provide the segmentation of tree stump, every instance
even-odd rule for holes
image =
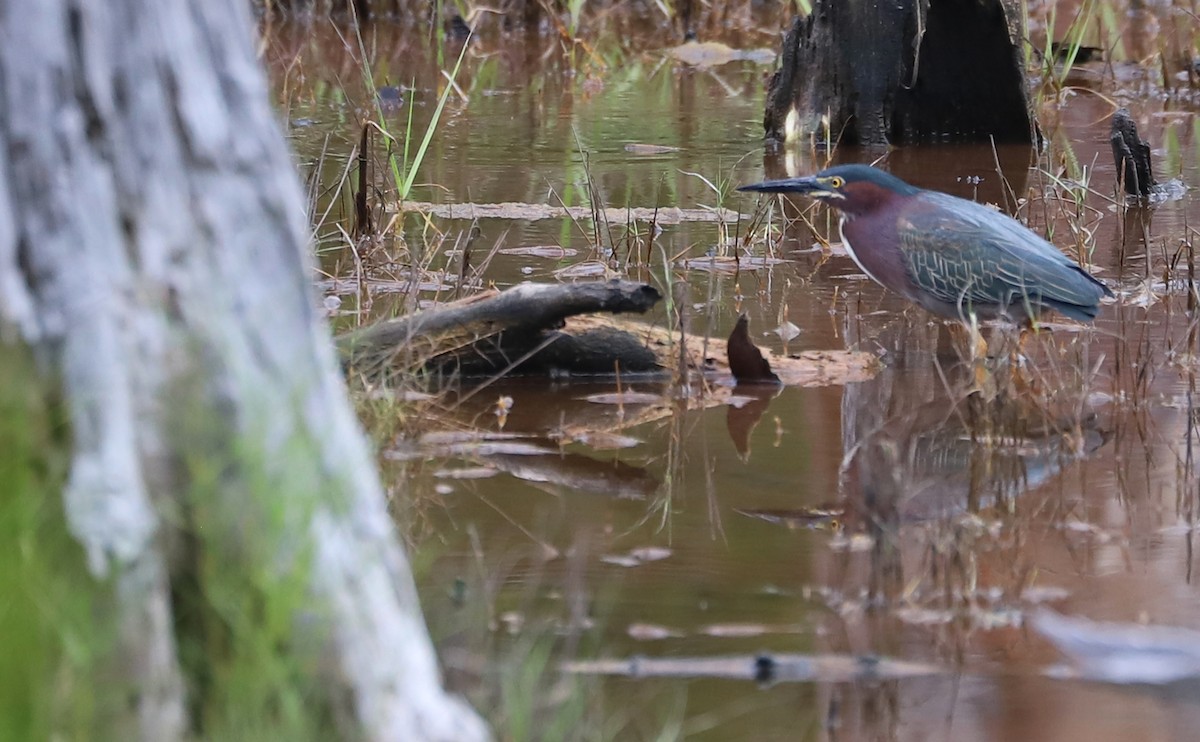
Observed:
[[[0,323],[18,329],[61,383],[72,426],[72,461],[63,499],[67,527],[83,549],[76,565],[114,596],[113,638],[100,653],[113,656],[102,687],[64,667],[54,708],[92,707],[71,697],[76,685],[120,698],[116,711],[64,722],[50,737],[70,737],[79,728],[98,739],[171,741],[209,738],[202,712],[216,662],[243,650],[237,661],[299,668],[267,675],[269,699],[253,710],[269,724],[284,684],[306,691],[304,706],[327,712],[341,739],[467,741],[489,738],[487,727],[462,701],[444,692],[412,577],[369,446],[350,405],[329,333],[316,307],[303,198],[255,52],[249,6],[244,0],[42,0],[5,4],[0,12],[0,308]],[[240,613],[235,630],[219,612],[230,605],[275,606]],[[233,632],[253,635],[270,650],[246,655]],[[281,625],[277,642],[264,624]]]
[[[1151,163],[1151,149],[1148,143],[1140,137],[1136,124],[1127,108],[1120,108],[1113,114],[1110,132],[1110,142],[1119,179],[1125,193],[1132,196],[1145,197],[1149,196],[1155,184]]]
[[[770,80],[764,120],[766,137],[777,140],[815,139],[850,144],[882,145],[952,140],[965,141],[1031,142],[1037,137],[1025,90],[1020,48],[1022,37],[1020,5],[1014,0],[901,0],[882,4],[869,0],[817,0],[810,16],[796,19],[782,42],[781,65]]]

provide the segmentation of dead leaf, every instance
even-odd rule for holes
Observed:
[[[779,377],[773,372],[769,363],[750,339],[748,329],[748,317],[744,312],[739,318],[727,341],[727,354],[730,371],[739,384],[750,383],[761,383],[780,384]]]

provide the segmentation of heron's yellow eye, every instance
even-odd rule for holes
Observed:
[[[839,176],[834,176],[829,179],[829,184],[835,189],[840,189],[845,183],[844,179]]]

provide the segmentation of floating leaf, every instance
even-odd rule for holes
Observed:
[[[772,370],[770,364],[750,339],[748,329],[748,316],[743,313],[739,318],[727,341],[727,352],[729,367],[738,384],[749,383],[761,383],[780,384],[779,378]]]

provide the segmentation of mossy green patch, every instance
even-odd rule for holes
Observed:
[[[109,678],[115,638],[111,590],[88,575],[83,550],[68,531],[63,510],[62,489],[67,475],[68,431],[50,388],[36,377],[32,360],[23,348],[0,346],[0,544],[0,636],[4,637],[5,656],[0,673],[0,739],[94,739],[109,717],[124,709],[126,690]]]

